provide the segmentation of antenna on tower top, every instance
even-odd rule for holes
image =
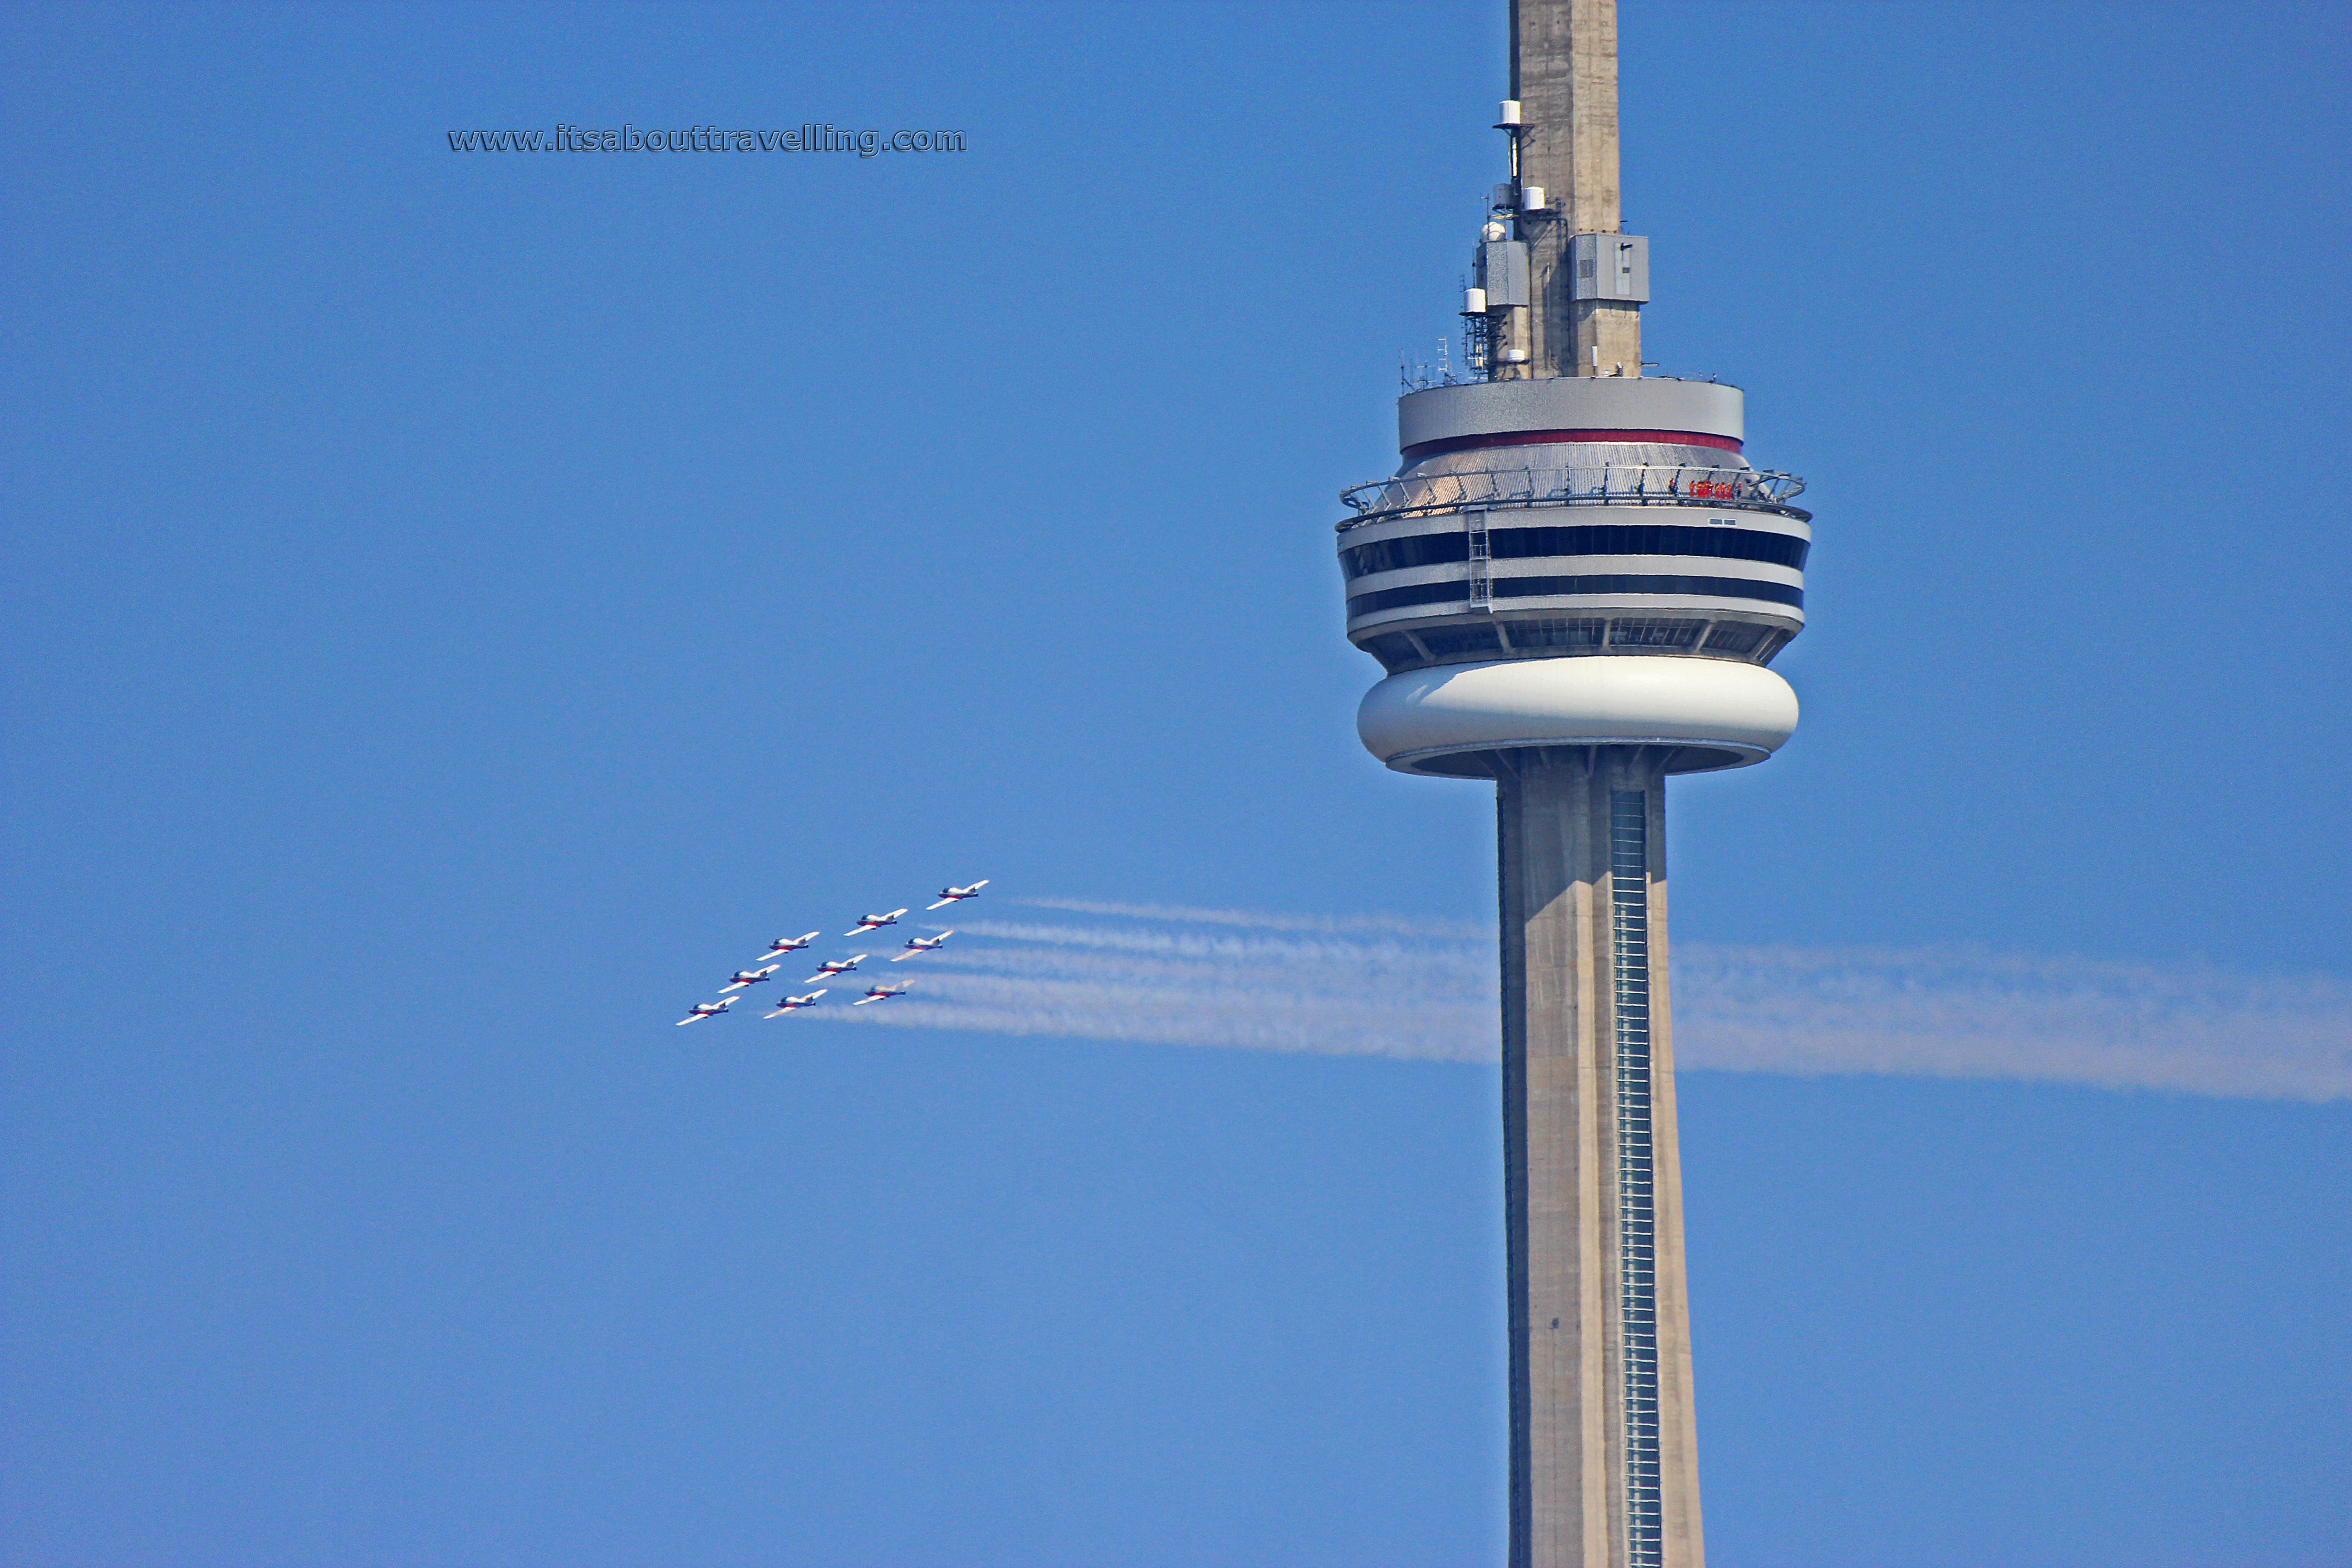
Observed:
[[[1640,306],[1648,297],[1646,239],[1622,237],[1633,249],[1603,256],[1592,247],[1598,237],[1622,234],[1615,0],[1513,0],[1511,97],[1504,101],[1497,126],[1508,133],[1516,242],[1525,246],[1528,300],[1520,319],[1504,325],[1519,357],[1506,353],[1496,374],[1511,379],[1605,374],[1613,364],[1641,373]]]

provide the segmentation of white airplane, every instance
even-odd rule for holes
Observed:
[[[909,987],[905,984],[887,984],[870,987],[864,996],[854,1002],[852,1005],[861,1005],[887,999],[905,993]]]
[[[790,1012],[814,1005],[823,994],[826,994],[826,988],[821,988],[803,995],[784,997],[774,1011],[762,1016],[769,1018],[782,1016]]]
[[[677,1021],[679,1026],[708,1017],[719,1016],[732,1006],[736,999],[730,997],[716,1003],[698,1004],[693,1006],[688,1017]]]
[[[781,965],[772,963],[757,970],[741,970],[734,973],[730,977],[730,983],[721,988],[720,995],[765,980]]]
[[[979,896],[982,889],[989,884],[989,879],[982,879],[968,887],[961,888],[950,885],[941,889],[939,900],[926,909],[936,910],[957,901]]]
[[[811,984],[854,971],[861,961],[869,956],[865,953],[858,953],[846,960],[827,961],[820,965],[816,973],[812,975],[807,983]]]
[[[921,938],[911,939],[904,944],[906,951],[893,956],[890,962],[900,962],[909,958],[938,950],[954,931],[952,927],[935,937],[927,939]]]
[[[846,936],[853,936],[897,923],[899,917],[909,911],[902,908],[885,914],[877,915],[870,914],[864,916],[858,925],[851,932],[842,933]]]
[[[795,939],[776,939],[761,956],[765,959],[804,949],[810,945],[820,933],[815,931]]]

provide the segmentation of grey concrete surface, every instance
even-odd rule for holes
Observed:
[[[1703,1568],[1667,971],[1663,750],[1644,746],[1532,749],[1493,754],[1497,780],[1509,1289],[1511,1568]],[[1656,1545],[1646,1550],[1634,1529],[1642,1410],[1628,1408],[1624,1201],[1628,1181],[1622,1143],[1647,1113],[1656,1358]],[[1614,791],[1641,791],[1646,820],[1645,873],[1648,1104],[1622,1102],[1619,1001],[1611,883],[1611,796]]]
[[[1541,186],[1547,195],[1547,216],[1518,221],[1518,236],[1528,242],[1531,307],[1525,314],[1528,363],[1507,370],[1508,379],[1571,375],[1640,375],[1642,362],[1639,305],[1570,299],[1568,247],[1574,233],[1618,233],[1621,222],[1616,0],[1513,0],[1511,96],[1521,102],[1523,131],[1519,133],[1520,184]]]
[[[1557,378],[1538,381],[1475,382],[1428,388],[1404,395],[1398,402],[1399,447],[1405,453],[1423,443],[1496,433],[1578,429],[1600,431],[1696,432],[1744,441],[1744,395],[1738,387],[1723,384],[1656,377],[1637,383]],[[1729,466],[1741,460],[1727,452],[1719,460]]]

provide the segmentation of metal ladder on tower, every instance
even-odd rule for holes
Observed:
[[[1492,613],[1491,553],[1486,510],[1465,512],[1467,544],[1469,603],[1473,612]]]

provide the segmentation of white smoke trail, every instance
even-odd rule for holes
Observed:
[[[1073,912],[1200,924],[1224,924],[1257,930],[1312,931],[1338,934],[1362,931],[1384,931],[1414,938],[1435,936],[1450,940],[1475,940],[1491,937],[1492,927],[1461,922],[1434,922],[1378,913],[1335,916],[1289,914],[1208,909],[1185,906],[1143,905],[1053,898],[1012,900],[1025,906]]]
[[[1317,941],[1118,928],[978,921],[960,927],[957,943],[920,960],[924,972],[915,994],[877,1009],[872,1022],[1008,1033],[1321,1053],[1470,1060],[1493,1059],[1496,1025],[1491,958],[1460,942],[1438,937],[1426,942]]]
[[[1729,1070],[1883,1073],[2050,1081],[2226,1096],[2325,1100],[2352,1098],[2352,987],[2334,979],[2252,977],[2195,963],[2164,966],[2067,958],[2029,958],[1961,948],[1834,951],[1691,945],[1673,956],[1678,1056],[1692,1066]]]
[[[1677,1063],[1686,1070],[1885,1074],[1998,1079],[2316,1101],[2352,1098],[2352,987],[2330,978],[2263,979],[2210,968],[2006,956],[1972,949],[1832,950],[1722,946],[1692,942],[1675,947],[1672,973]],[[1029,904],[1098,917],[1085,923],[972,921],[953,944],[920,959],[915,993],[880,1007],[816,1010],[804,1016],[881,1026],[1312,1053],[1491,1062],[1498,1051],[1493,938],[1466,925],[1431,926],[1389,916],[1320,917],[1039,900]]]

